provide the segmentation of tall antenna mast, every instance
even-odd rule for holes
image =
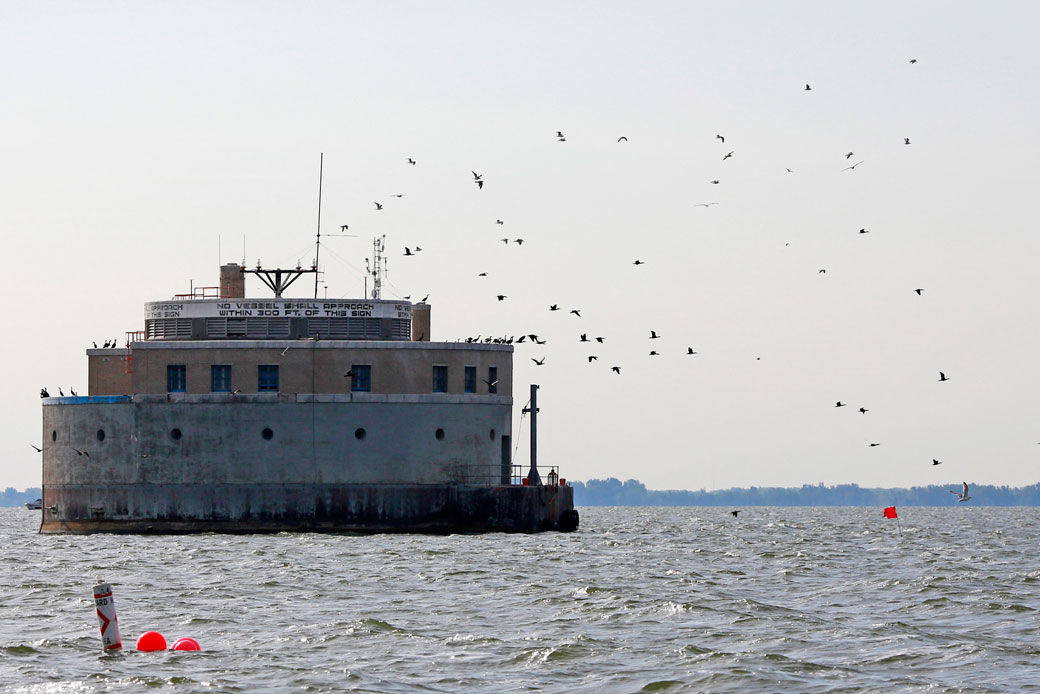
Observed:
[[[382,278],[386,272],[386,260],[384,255],[385,241],[385,236],[373,238],[373,257],[371,265],[368,266],[368,274],[372,276],[373,280],[373,287],[370,298],[377,300],[381,298],[381,288]]]
[[[318,298],[319,271],[317,272],[320,249],[320,219],[321,211],[322,189],[323,159],[323,151],[320,155],[319,172],[319,191],[317,213],[317,235],[314,266],[315,270],[315,275],[314,298]]]

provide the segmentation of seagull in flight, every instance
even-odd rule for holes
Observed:
[[[484,181],[482,179],[482,175],[474,171],[471,171],[474,177],[474,182],[478,185],[478,189],[482,189]]]
[[[870,410],[866,409],[868,408],[860,407],[858,411],[862,414],[864,414]]]
[[[910,145],[911,143],[909,138],[904,137],[904,145]]]
[[[349,228],[347,224],[344,224],[340,226],[341,231],[345,231]]]
[[[725,156],[721,159],[724,161],[727,159],[732,157],[733,155],[733,151],[731,151],[724,155]]]
[[[576,316],[581,317],[580,310],[575,309],[570,311],[571,314],[575,314]]]
[[[539,360],[532,358],[530,359],[537,365],[544,365],[545,361],[545,357],[544,357],[540,360]]]
[[[939,374],[940,376],[939,381],[942,382],[950,380],[944,373],[940,371]]]
[[[628,138],[626,136],[622,136],[618,138],[617,142],[625,141],[626,143],[628,140]]]
[[[409,157],[407,160],[409,164],[413,165],[413,167],[416,163],[416,161],[412,158]]]
[[[804,91],[808,91],[812,90],[810,84],[806,83]]]
[[[594,360],[598,360],[598,356],[594,355],[589,355],[587,358],[589,363],[590,363]]]
[[[720,134],[716,134],[715,138],[721,140],[722,143],[725,143],[725,137]]]
[[[740,510],[732,510],[730,512],[733,517],[738,517]]]
[[[865,162],[862,160],[850,166],[846,167],[841,170],[843,172],[849,170],[853,170],[859,165]]]
[[[964,502],[970,500],[969,489],[967,482],[962,482],[962,490],[959,494],[956,490],[947,490],[951,493],[958,496],[958,502]]]
[[[942,464],[942,462],[937,459],[934,459],[933,457],[932,464],[934,466]]]
[[[619,374],[620,374],[620,367],[618,366],[612,366],[611,369],[614,373]]]
[[[702,206],[707,208],[708,207],[719,204],[718,202],[711,202],[707,203],[698,203],[693,206]]]
[[[916,288],[918,289],[914,289],[913,291],[920,296],[922,294],[923,290],[923,288]]]
[[[650,338],[648,339],[658,339],[660,336],[653,330],[651,330]]]
[[[842,401],[837,401],[835,407],[841,407],[846,406],[846,404],[841,402]]]
[[[849,151],[845,156],[847,160],[853,156],[855,152]]]
[[[383,205],[377,202],[374,202],[377,211],[383,209]]]
[[[42,449],[32,444],[30,444],[33,449],[37,452],[42,452]]]
[[[915,64],[918,62],[916,58],[913,58],[909,60],[910,65],[911,64]]]
[[[637,259],[638,260],[635,260],[633,264],[639,266],[637,265],[645,264],[645,262]]]

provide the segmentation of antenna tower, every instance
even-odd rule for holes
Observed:
[[[371,294],[369,298],[376,299],[381,299],[381,288],[382,280],[386,273],[386,259],[384,254],[385,244],[385,236],[373,238],[373,257],[371,263],[366,262],[366,269],[373,281],[373,286]]]

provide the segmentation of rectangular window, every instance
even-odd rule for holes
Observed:
[[[365,365],[353,364],[350,369],[352,374],[351,381],[351,391],[356,392],[371,392],[371,365]]]
[[[488,375],[487,382],[489,395],[497,393],[498,376],[497,375],[497,367],[492,366],[488,368]]]
[[[167,392],[186,392],[186,365],[167,365]]]
[[[448,374],[448,367],[445,365],[433,365],[433,373],[432,392],[447,392]]]
[[[264,365],[262,364],[258,366],[258,391],[262,392],[267,391],[278,391],[279,387],[279,365]]]
[[[464,372],[464,393],[476,393],[476,366],[466,366]]]
[[[211,365],[211,392],[231,392],[231,365]]]

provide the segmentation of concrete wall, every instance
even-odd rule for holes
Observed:
[[[280,395],[274,394],[236,395],[231,394],[150,396],[127,398],[51,398],[43,400],[43,486],[57,485],[292,483],[377,484],[499,483],[502,478],[502,451],[500,437],[511,432],[511,398],[499,396]]]
[[[186,364],[187,393],[208,394],[211,388],[211,365],[228,364],[232,366],[232,389],[245,393],[257,393],[257,368],[259,364],[279,364],[279,391],[283,393],[350,393],[351,380],[343,375],[354,364],[371,364],[371,394],[428,394],[432,392],[432,365],[446,365],[449,369],[448,394],[464,394],[464,366],[477,367],[477,394],[488,394],[488,366],[498,368],[498,395],[512,397],[512,345],[416,342],[279,340],[249,341],[214,341],[158,341],[133,343],[131,350],[119,349],[88,349],[88,395],[154,394],[167,392],[167,364]],[[127,355],[130,359],[132,373],[127,374]]]

